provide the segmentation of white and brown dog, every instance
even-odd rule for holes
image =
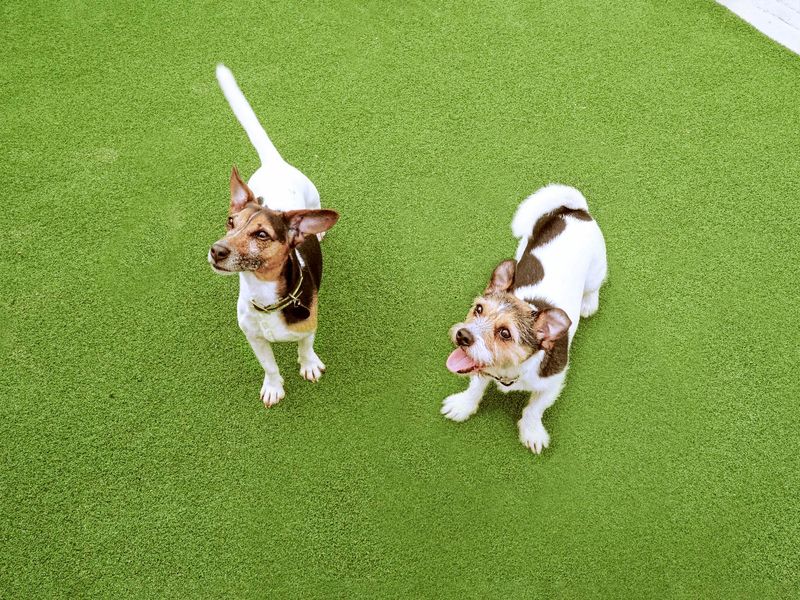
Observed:
[[[538,455],[549,443],[549,436],[542,423],[542,415],[556,400],[564,384],[567,371],[569,348],[580,318],[595,314],[599,304],[599,290],[607,274],[605,243],[600,228],[589,214],[586,200],[577,189],[561,185],[549,185],[537,191],[520,205],[512,222],[512,232],[519,241],[515,260],[505,260],[497,266],[483,295],[477,298],[465,321],[452,327],[451,336],[458,348],[448,357],[447,366],[451,372],[470,376],[469,389],[445,399],[441,411],[449,419],[462,422],[474,414],[489,383],[493,381],[502,392],[521,391],[531,392],[532,396],[518,424],[520,441]]]
[[[282,158],[270,140],[238,86],[230,70],[218,64],[216,75],[223,92],[257,152],[262,164],[245,185],[234,166],[230,180],[231,196],[226,235],[211,246],[208,259],[214,272],[225,274],[239,273],[240,287],[237,308],[239,324],[265,372],[260,394],[265,406],[272,406],[284,397],[283,381],[270,346],[272,342],[297,341],[301,376],[316,383],[326,368],[313,349],[317,322],[317,299],[322,273],[322,259],[318,237],[333,226],[339,217],[335,211],[321,209],[319,193],[311,181]]]

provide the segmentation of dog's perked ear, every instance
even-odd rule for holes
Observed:
[[[291,247],[296,246],[303,242],[305,236],[322,233],[330,229],[337,222],[339,215],[336,211],[327,209],[303,210],[284,211],[283,216],[287,226],[288,232],[288,241]]]
[[[486,294],[505,292],[509,290],[513,285],[516,268],[516,261],[511,259],[502,261],[494,270],[490,280],[484,292]]]
[[[240,211],[244,206],[250,202],[255,202],[256,198],[253,192],[241,178],[236,167],[233,165],[230,180],[230,189],[231,195],[230,208],[230,212],[233,213]]]
[[[534,318],[534,333],[542,348],[546,350],[552,349],[556,341],[565,335],[571,325],[571,320],[564,310],[557,308],[550,308],[537,313]]]

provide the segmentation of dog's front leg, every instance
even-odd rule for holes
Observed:
[[[457,422],[462,422],[466,420],[477,411],[483,395],[489,382],[488,378],[477,376],[471,376],[468,388],[463,392],[451,395],[444,400],[440,412],[447,418]]]
[[[283,380],[281,376],[270,344],[263,337],[252,334],[247,334],[246,336],[256,356],[264,370],[265,374],[263,384],[260,391],[260,396],[262,401],[266,407],[273,406],[286,396],[283,387]]]
[[[543,412],[552,405],[558,397],[563,386],[564,375],[553,376],[553,381],[542,391],[533,393],[529,403],[523,411],[522,416],[518,423],[520,440],[525,447],[538,454],[548,447],[550,439],[548,433],[542,423]]]
[[[300,373],[307,381],[315,382],[319,380],[326,368],[314,350],[313,345],[316,333],[312,333],[298,341],[298,362],[300,365]]]

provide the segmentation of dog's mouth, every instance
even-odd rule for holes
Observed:
[[[450,354],[446,363],[447,368],[452,372],[458,374],[468,374],[480,370],[483,366],[473,360],[464,350],[465,349],[459,347]]]
[[[211,269],[218,273],[223,274],[229,274],[233,273],[233,271],[219,266],[213,262],[210,262]]]

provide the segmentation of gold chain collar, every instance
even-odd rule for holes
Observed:
[[[300,265],[299,276],[297,283],[292,291],[286,296],[271,305],[265,306],[260,305],[251,299],[251,306],[257,311],[263,313],[271,313],[285,308],[289,306],[296,306],[300,304],[300,292],[303,282],[303,267]]]

